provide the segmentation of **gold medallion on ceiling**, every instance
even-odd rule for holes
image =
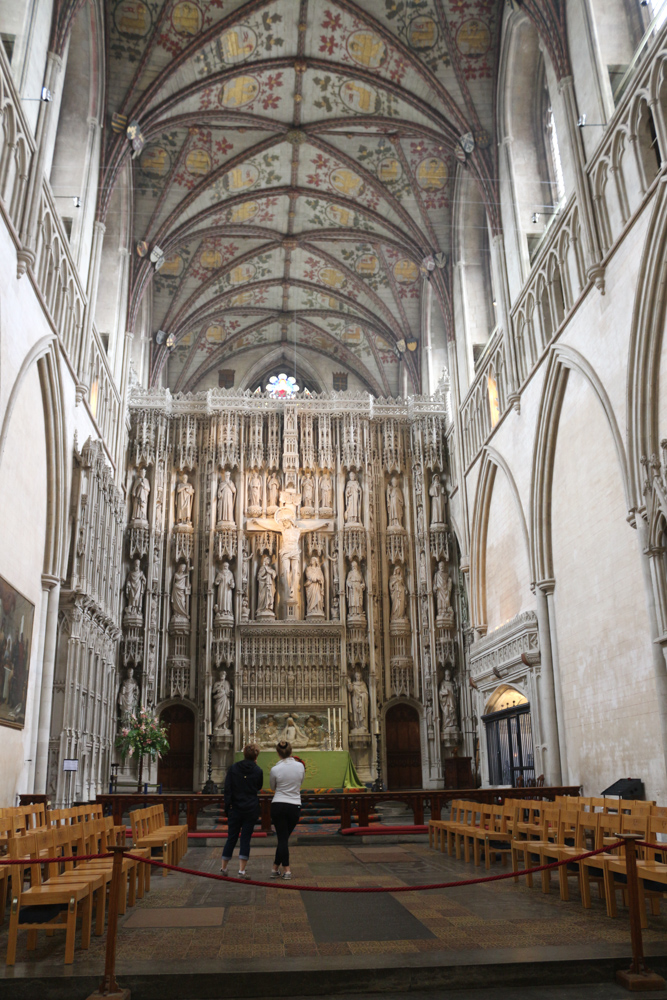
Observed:
[[[152,179],[158,179],[164,177],[170,169],[171,165],[171,157],[168,151],[160,146],[153,145],[145,147],[140,156],[139,163],[142,172]]]
[[[211,157],[207,150],[202,148],[196,148],[189,151],[184,162],[186,169],[192,176],[205,176],[211,171]]]
[[[346,228],[354,225],[354,213],[345,207],[337,204],[329,204],[326,209],[326,214],[330,221],[339,226]]]
[[[229,192],[236,192],[241,191],[253,186],[257,181],[259,177],[259,170],[253,163],[246,163],[233,168],[222,179],[222,184],[225,190]]]
[[[412,48],[418,51],[428,51],[434,47],[438,39],[438,27],[436,22],[432,17],[424,16],[416,16],[410,22],[407,29],[408,43]]]
[[[357,197],[363,192],[364,184],[361,178],[347,167],[338,167],[331,171],[329,179],[331,187],[337,192],[347,197]]]
[[[345,277],[343,273],[336,268],[329,266],[321,267],[318,276],[319,281],[331,288],[336,290],[342,288],[345,283]]]
[[[161,267],[159,273],[160,278],[175,278],[180,276],[184,269],[184,259],[178,254],[174,254],[166,259]]]
[[[342,102],[349,110],[361,114],[373,114],[379,111],[379,98],[375,89],[367,83],[357,80],[347,80],[342,83],[339,93]]]
[[[341,338],[342,342],[352,346],[360,345],[362,338],[362,329],[359,325],[347,324],[344,329]]]
[[[371,277],[377,274],[379,269],[379,259],[374,253],[365,253],[356,259],[354,266],[357,273],[363,277]]]
[[[376,69],[383,65],[387,56],[387,48],[381,37],[368,30],[358,30],[349,35],[347,42],[347,50],[351,58],[358,64],[370,69]]]
[[[459,52],[465,56],[480,56],[485,54],[491,46],[491,33],[485,22],[477,19],[471,19],[464,22],[460,27],[456,35],[456,42]]]
[[[301,129],[292,129],[287,133],[285,138],[290,144],[295,145],[299,145],[306,140],[306,136]]]
[[[432,157],[427,157],[419,163],[416,172],[416,176],[417,182],[422,189],[426,191],[435,190],[440,190],[446,185],[448,177],[448,170],[446,162],[440,158]]]
[[[245,106],[255,100],[259,93],[260,89],[260,85],[256,77],[244,75],[235,78],[225,83],[221,90],[219,97],[219,102],[223,107],[230,108],[237,108]]]
[[[395,280],[399,284],[411,284],[415,282],[419,276],[419,267],[415,262],[407,258],[404,258],[397,261],[394,265],[393,272]]]
[[[255,201],[247,201],[235,207],[231,213],[230,222],[235,223],[242,223],[252,220],[258,214],[259,208],[259,204]]]
[[[222,34],[218,43],[218,52],[221,59],[226,65],[234,65],[242,62],[249,58],[255,51],[257,47],[257,35],[253,29],[245,25],[240,26],[229,29]]]
[[[213,325],[207,328],[205,336],[207,341],[210,343],[221,343],[225,338],[225,331],[223,326],[219,325]]]
[[[144,38],[149,32],[152,25],[152,18],[148,5],[140,0],[120,0],[113,10],[113,19],[115,27],[119,34],[132,38]]]
[[[243,284],[251,280],[255,276],[256,270],[255,265],[250,262],[246,262],[246,263],[238,265],[231,270],[229,274],[229,282],[233,285]]]
[[[401,176],[403,172],[402,166],[399,160],[395,157],[391,156],[387,156],[378,163],[377,170],[378,179],[383,183],[391,183],[397,181]]]
[[[208,270],[213,270],[219,268],[222,264],[222,255],[219,250],[212,248],[205,248],[200,255],[200,260],[201,266]]]
[[[189,0],[182,0],[174,5],[171,16],[172,25],[177,34],[184,36],[194,36],[200,33],[203,21],[202,11],[199,6]]]

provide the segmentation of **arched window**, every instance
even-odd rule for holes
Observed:
[[[295,377],[281,373],[270,376],[264,388],[272,397],[276,398],[287,399],[293,397],[300,391],[300,387]]]

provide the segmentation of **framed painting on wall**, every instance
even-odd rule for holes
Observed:
[[[0,725],[21,729],[24,727],[34,612],[34,605],[21,594],[0,575]]]

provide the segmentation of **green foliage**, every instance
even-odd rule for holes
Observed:
[[[115,744],[123,759],[127,757],[138,757],[141,761],[144,756],[149,756],[152,761],[163,756],[169,751],[168,731],[166,727],[162,726],[159,719],[154,715],[142,708],[137,715],[132,714],[125,722]]]

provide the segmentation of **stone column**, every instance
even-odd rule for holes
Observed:
[[[651,573],[650,562],[651,556],[648,551],[648,532],[646,523],[642,517],[636,516],[636,522],[640,552],[640,558],[647,600],[649,623],[651,638],[652,659],[662,739],[662,752],[667,767],[667,672],[665,662],[667,658],[667,648],[664,643],[664,637],[660,635],[655,603],[655,593]],[[660,559],[665,558],[661,552],[654,557]]]
[[[551,579],[537,582],[536,586],[545,599],[549,634],[554,695],[561,777],[561,781],[565,783],[569,782],[562,689],[559,666],[556,623],[554,601],[555,580]]]
[[[38,730],[34,774],[34,793],[46,793],[49,744],[57,636],[58,614],[60,591],[60,579],[44,574],[42,578],[43,598],[46,602],[46,613],[40,624],[39,648],[43,649],[42,670],[39,705]]]
[[[549,625],[549,616],[546,595],[542,589],[536,588],[537,607],[536,612],[539,633],[541,672],[539,690],[543,732],[543,768],[545,775],[545,784],[559,786],[562,782],[554,676]]]

